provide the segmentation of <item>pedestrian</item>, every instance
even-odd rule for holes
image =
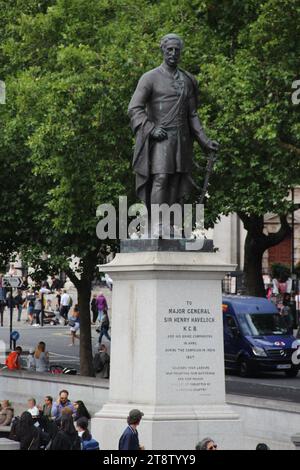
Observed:
[[[14,298],[14,302],[17,309],[18,314],[17,321],[20,322],[21,320],[22,313],[23,307],[25,300],[25,298],[23,298],[22,291],[23,290],[19,289],[17,290],[17,294]]]
[[[27,311],[28,319],[28,320],[31,326],[33,323],[34,308],[35,300],[35,296],[34,292],[32,288],[30,288],[26,296]]]
[[[3,316],[6,303],[6,290],[2,285],[3,277],[4,276],[0,275],[0,317],[1,327],[3,327]]]
[[[59,288],[56,293],[56,309],[59,310],[60,310],[61,306],[61,291]]]
[[[29,348],[29,353],[26,359],[26,369],[34,371],[36,369],[36,365],[34,356],[34,352],[35,352],[34,348]]]
[[[83,417],[88,419],[89,421],[91,418],[90,414],[88,411],[86,407],[83,402],[84,401],[79,400],[75,402],[74,401],[73,405],[75,409],[76,410],[74,416],[73,414],[74,421],[76,421],[80,418]]]
[[[288,334],[291,335],[293,334],[293,319],[290,306],[289,307],[288,301],[285,297],[284,298],[283,302],[278,304],[279,311],[282,321],[282,326],[286,329]]]
[[[20,370],[21,368],[21,364],[20,357],[22,353],[22,348],[19,346],[17,346],[16,349],[9,354],[5,362],[5,366],[6,365],[8,369],[13,370]]]
[[[96,302],[98,311],[98,321],[101,322],[102,318],[103,315],[105,310],[107,311],[108,309],[107,301],[105,297],[101,291],[97,298]]]
[[[137,409],[134,409],[129,412],[129,416],[127,418],[127,422],[128,426],[127,427],[120,438],[119,443],[119,450],[144,450],[144,446],[140,446],[139,439],[137,428],[139,425],[144,414],[144,413]]]
[[[67,293],[66,289],[63,289],[63,293],[60,300],[60,313],[63,318],[64,318],[65,322],[65,324],[67,323],[68,315],[72,302],[71,296]]]
[[[111,340],[111,338],[108,332],[110,324],[108,315],[107,310],[104,310],[100,326],[100,328],[95,331],[100,332],[99,338],[98,341],[100,345],[103,337],[104,335],[110,342]]]
[[[75,344],[75,338],[80,339],[79,335],[76,333],[78,333],[80,329],[80,325],[79,310],[78,305],[75,305],[71,316],[69,317],[68,322],[70,327],[71,339],[71,344],[68,345],[70,346],[74,346]]]
[[[209,437],[206,437],[196,445],[196,450],[217,450],[217,445],[214,441],[214,440]]]
[[[99,373],[99,377],[108,379],[110,374],[110,357],[107,351],[107,347],[103,344],[99,345],[98,350],[94,357],[93,362],[95,373]]]
[[[48,372],[49,370],[49,354],[46,350],[46,346],[45,342],[41,341],[42,342],[39,342],[36,348],[34,355],[36,370],[38,372]]]
[[[7,293],[6,300],[6,305],[10,312],[11,308],[13,312],[14,309],[15,307],[15,301],[13,297],[12,296],[11,292],[10,291]]]
[[[50,450],[81,450],[81,440],[74,426],[73,419],[71,415],[63,415],[61,418],[60,428],[53,440],[51,444]]]
[[[10,403],[9,400],[4,400],[1,402],[0,415],[0,426],[10,426],[13,418],[14,416],[14,409],[12,408]]]
[[[88,450],[86,451],[95,450],[100,450],[99,442],[92,438],[92,436],[88,429],[89,420],[85,417],[80,417],[76,422],[76,426],[78,433],[79,436],[81,440],[81,450]]]
[[[39,428],[34,425],[34,421],[31,414],[26,410],[21,416],[20,420],[17,422],[16,429],[16,437],[20,444],[20,450],[38,450],[40,447],[40,432]]]
[[[66,390],[62,390],[59,392],[59,396],[57,400],[53,405],[52,410],[52,416],[55,420],[56,419],[60,418],[62,414],[62,410],[65,408],[69,408],[73,414],[74,414],[76,410],[75,409],[72,403],[69,399],[69,392]]]
[[[23,291],[26,291],[28,288],[28,276],[23,276],[22,279],[22,285],[20,289]]]
[[[94,293],[92,299],[91,303],[92,319],[92,324],[95,324],[98,316],[97,299],[96,293],[95,295]]]
[[[35,294],[34,309],[34,313],[35,321],[36,323],[32,326],[40,327],[40,316],[42,309],[42,295],[40,292],[36,292]]]

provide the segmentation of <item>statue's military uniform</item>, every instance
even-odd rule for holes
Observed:
[[[162,65],[142,75],[130,102],[128,110],[131,121],[131,125],[137,139],[133,164],[133,168],[137,175],[137,191],[142,200],[146,200],[143,190],[151,175],[180,173],[183,177],[180,197],[190,191],[192,183],[191,177],[193,154],[193,140],[196,139],[204,148],[208,140],[197,115],[197,105],[198,91],[196,79],[190,74],[178,68],[173,75]],[[154,140],[149,136],[154,127],[163,127],[167,133],[167,138],[162,141]]]

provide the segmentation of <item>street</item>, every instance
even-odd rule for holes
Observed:
[[[42,327],[37,327],[29,325],[26,321],[27,314],[25,307],[23,309],[21,321],[17,322],[16,308],[13,313],[13,331],[18,331],[20,335],[17,345],[20,345],[26,353],[31,348],[35,348],[40,341],[46,342],[46,349],[49,353],[51,365],[57,364],[66,367],[75,367],[79,372],[79,340],[75,339],[75,346],[70,346],[71,343],[70,326],[54,325],[52,326],[47,324]],[[4,314],[4,326],[0,328],[0,339],[6,343],[6,347],[9,348],[9,311],[6,307]],[[99,335],[96,331],[98,324],[91,326],[93,354],[97,351],[98,339]],[[96,287],[91,294],[98,294],[103,291],[110,308],[111,304],[111,293],[109,289]],[[69,288],[68,293],[73,297],[73,306],[77,302],[76,291],[74,288]],[[104,337],[102,341],[107,347],[109,353],[110,349],[109,341]],[[109,307],[109,316],[111,316],[111,311]],[[55,297],[51,293],[50,298]]]

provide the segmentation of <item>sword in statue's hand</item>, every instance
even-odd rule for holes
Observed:
[[[214,165],[217,159],[217,151],[219,147],[219,146],[216,142],[215,149],[210,149],[207,156],[207,161],[205,177],[203,187],[199,201],[199,204],[203,204],[206,193],[208,188],[209,182],[210,177],[212,173]]]

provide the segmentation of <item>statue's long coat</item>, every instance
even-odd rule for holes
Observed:
[[[190,74],[182,70],[178,70],[175,75],[171,75],[162,65],[142,75],[128,107],[128,112],[131,119],[131,126],[136,138],[136,142],[133,160],[133,169],[136,174],[136,190],[139,198],[149,205],[149,193],[151,185],[151,175],[165,173],[170,174],[181,173],[180,193],[178,195],[178,200],[190,192],[193,182],[191,177],[193,154],[193,140],[196,139],[204,149],[208,141],[197,114],[198,88],[195,78]],[[151,139],[150,132],[157,126],[163,127],[167,132],[168,138],[160,142]]]

